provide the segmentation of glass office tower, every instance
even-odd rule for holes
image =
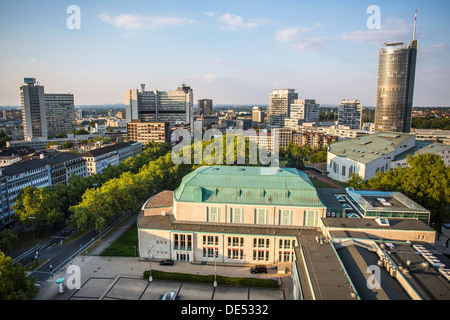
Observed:
[[[375,131],[379,132],[384,131],[400,132],[409,133],[411,128],[411,123],[413,100],[414,84],[418,41],[413,39],[409,44],[401,42],[389,43],[385,43],[385,47],[380,50],[379,59],[377,94],[375,117]]]

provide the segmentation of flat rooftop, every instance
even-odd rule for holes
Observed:
[[[403,208],[405,209],[410,208],[393,196],[372,196],[368,195],[366,196],[362,196],[362,198],[366,200],[372,207],[389,208]]]
[[[326,227],[335,228],[358,229],[383,229],[420,231],[436,231],[420,220],[414,219],[388,218],[389,224],[385,226],[381,226],[377,223],[375,219],[368,218],[364,219],[354,219],[332,218],[322,218],[323,223]]]
[[[333,249],[333,245],[329,243],[325,244],[317,242],[315,236],[311,235],[300,235],[297,240],[301,246],[313,289],[314,294],[317,300],[357,300],[352,295],[354,292],[352,285],[336,253]],[[300,256],[296,259],[302,260]],[[296,263],[303,263],[301,260]]]
[[[427,243],[421,243],[417,242],[410,245],[406,243],[395,243],[393,248],[388,251],[390,258],[399,266],[406,267],[410,273],[406,277],[422,298],[426,300],[450,300],[450,282],[445,279],[440,273],[439,271],[430,266],[424,268],[421,264],[427,261],[422,254],[421,254],[413,248],[413,244],[420,244],[430,252],[445,265],[446,270],[450,267],[450,260],[444,255],[436,251],[436,249]],[[406,265],[408,260],[410,261],[410,266]]]

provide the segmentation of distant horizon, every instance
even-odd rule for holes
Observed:
[[[112,107],[117,106],[115,107],[121,106],[119,107],[125,108],[125,104],[121,103],[115,103],[111,104],[93,104],[77,105],[73,106],[76,108],[99,107]],[[267,107],[270,105],[266,104],[232,104],[223,103],[219,104],[214,104],[214,106],[223,107],[227,106],[231,107],[235,106],[240,107],[248,107],[252,106]],[[449,106],[413,106],[413,108],[450,108],[450,104]],[[9,108],[14,109],[21,109],[21,106],[14,106],[0,105],[1,109]],[[325,108],[330,107],[338,107],[338,104],[320,104],[320,106]],[[376,108],[376,106],[362,105],[363,108]],[[192,105],[197,107],[197,104]]]

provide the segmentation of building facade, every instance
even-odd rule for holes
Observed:
[[[53,138],[59,135],[66,136],[69,131],[74,131],[75,118],[74,99],[73,94],[54,94],[50,93],[45,95],[46,112],[47,122],[47,133],[48,137]]]
[[[183,84],[175,90],[171,91],[157,91],[159,90],[149,91],[145,91],[145,85],[142,85],[142,90],[134,89],[128,90],[126,94],[126,121],[130,122],[135,119],[139,119],[144,122],[149,121],[159,121],[168,122],[170,127],[181,124],[189,124],[193,122],[193,90],[188,86]]]
[[[374,234],[381,238],[408,240],[434,241],[435,232],[422,221],[417,219],[418,214],[429,218],[429,211],[418,206],[409,199],[397,193],[393,195],[362,193],[349,189],[332,189],[356,202],[352,205],[367,215],[360,219],[348,219],[342,214],[343,208],[332,192],[318,192],[304,173],[292,168],[276,168],[229,166],[203,166],[186,175],[178,188],[174,191],[165,190],[151,197],[142,207],[138,220],[139,254],[141,258],[169,259],[202,263],[215,262],[248,265],[262,264],[276,266],[282,271],[282,266],[291,266],[295,276],[295,265],[304,261],[304,255],[309,254],[308,265],[314,257],[310,250],[317,251],[316,245],[327,249],[327,256],[320,256],[321,263],[337,263],[341,270],[338,259],[333,260],[335,250],[326,242],[322,242],[324,235],[329,239],[342,235],[349,237],[355,231],[367,238]],[[388,210],[385,205],[369,203],[375,198],[382,196],[392,205]],[[379,214],[371,214],[372,210],[379,210]],[[367,234],[359,232],[364,227]],[[404,207],[396,200],[406,203]]]
[[[290,105],[290,118],[299,121],[299,124],[305,123],[319,123],[319,105],[312,99],[297,99]]]
[[[44,87],[40,85],[36,85],[36,78],[24,78],[25,85],[21,86],[20,89],[22,109],[22,118],[23,122],[24,138],[28,140],[38,137],[47,138],[48,134],[47,129],[47,122]]]
[[[377,93],[375,115],[375,131],[378,132],[388,131],[409,133],[411,128],[413,99],[415,76],[416,61],[418,44],[418,40],[413,40],[408,44],[399,42],[393,43],[386,43],[384,48],[380,49],[379,59]]]
[[[347,126],[353,130],[357,129],[361,129],[362,119],[362,107],[359,100],[353,99],[344,99],[343,101],[342,99],[338,108],[338,125]]]
[[[202,99],[197,101],[198,113],[198,115],[212,116],[213,112],[213,100],[209,99]]]
[[[143,212],[138,221],[140,237],[139,242],[140,256],[148,256],[147,248],[153,245],[152,254],[156,258],[171,258],[180,261],[217,261],[243,263],[269,263],[292,262],[296,243],[296,227],[300,226],[312,228],[319,225],[319,219],[325,215],[325,209],[314,187],[305,174],[295,169],[247,167],[228,167],[215,166],[200,168],[184,177],[182,183],[174,192],[166,191],[150,199],[143,207]],[[175,219],[179,224],[176,230],[172,230],[166,222]],[[158,230],[153,223],[160,219]],[[275,233],[274,227],[279,228]]]
[[[260,107],[256,106],[255,105],[252,109],[252,121],[255,122],[261,123],[264,122],[264,118],[265,118],[264,114],[264,110],[263,112]]]
[[[138,142],[144,145],[148,144],[150,142],[157,142],[159,143],[170,142],[169,129],[168,123],[164,122],[158,122],[154,121],[150,122],[143,122],[140,120],[134,120],[131,122],[127,123],[127,137],[129,141]]]
[[[137,155],[142,152],[142,144],[138,142],[133,143],[123,142],[124,143],[119,143],[105,147],[94,149],[87,152],[80,154],[86,162],[87,172],[89,176],[99,173],[103,173],[105,169],[109,166],[115,166],[129,158]]]
[[[294,103],[294,100],[298,99],[298,93],[295,92],[295,89],[276,89],[270,94],[270,98],[268,110],[269,125],[272,127],[284,127],[284,118],[290,117],[290,112],[291,104]]]
[[[416,141],[415,136],[411,134],[387,132],[380,132],[354,139],[350,139],[334,143],[329,146],[327,160],[327,169],[330,178],[344,182],[350,178],[351,173],[355,173],[365,180],[375,177],[377,172],[384,172],[406,164],[406,160],[408,155],[414,156],[421,153],[433,153],[439,155],[447,166],[450,164],[450,147],[448,146],[426,142]]]

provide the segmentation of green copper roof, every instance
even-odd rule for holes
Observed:
[[[302,206],[325,207],[319,197],[315,188],[306,174],[293,168],[229,166],[203,166],[192,172],[184,177],[179,187],[174,191],[174,200],[180,202],[192,202],[257,205]]]

